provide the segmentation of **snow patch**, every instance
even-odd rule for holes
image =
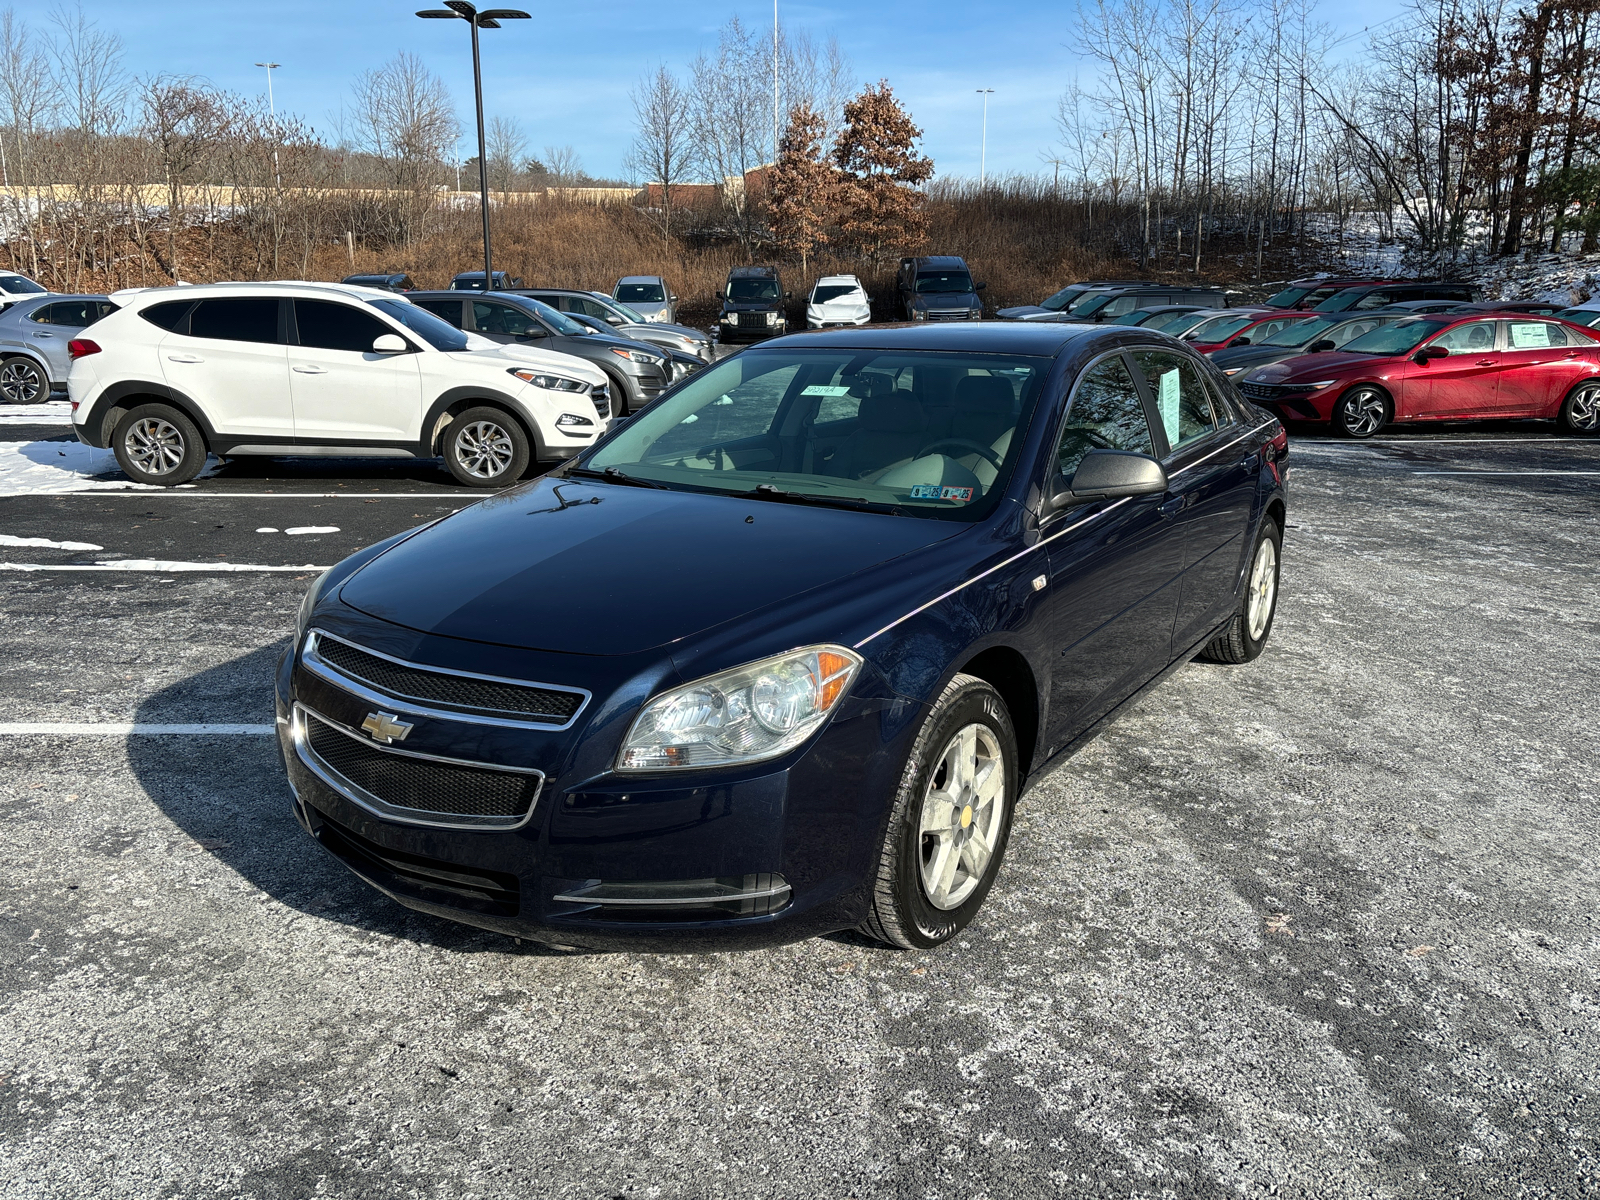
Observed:
[[[136,483],[122,476],[112,451],[66,441],[38,441],[34,442],[0,442],[0,497],[96,491],[168,491],[157,485]],[[213,455],[197,478],[206,478],[220,469],[220,463]]]
[[[55,425],[68,426],[72,425],[70,403],[66,401],[57,401],[37,404],[8,404],[0,407],[0,424]]]
[[[78,551],[103,551],[103,546],[83,542],[59,541],[36,537],[22,537],[6,534],[0,534],[0,546],[49,548]]]
[[[27,572],[80,572],[113,571],[153,572],[165,574],[174,574],[184,572],[324,572],[330,567],[309,564],[280,566],[221,562],[193,562],[138,559],[98,561],[93,564],[65,564],[59,565],[0,562],[0,571],[8,570]]]
[[[340,532],[339,527],[325,526],[305,526],[286,528],[283,532],[288,535],[299,535],[335,533]]]
[[[273,527],[261,527],[254,530],[259,534],[268,534],[280,532],[279,528]]]

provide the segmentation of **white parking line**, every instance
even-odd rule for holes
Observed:
[[[1482,476],[1600,476],[1600,471],[1570,470],[1420,470],[1410,472],[1415,475]]]
[[[271,724],[171,724],[88,722],[38,722],[34,723],[0,723],[0,736],[91,736],[123,737],[133,735],[192,735],[263,736],[273,734],[275,726]]]
[[[104,499],[115,496],[129,496],[147,500],[158,497],[233,499],[255,498],[276,499],[327,499],[331,498],[463,500],[467,498],[455,493],[397,493],[375,492],[301,493],[239,493],[184,491],[157,489],[153,491],[110,490],[96,491],[69,490],[55,491],[20,491],[0,492],[0,498],[79,496],[85,496]]]
[[[330,567],[318,565],[281,566],[248,564],[192,562],[130,559],[90,564],[45,564],[0,562],[0,570],[31,572],[148,572],[160,574],[187,572],[283,572],[289,573],[326,571]]]

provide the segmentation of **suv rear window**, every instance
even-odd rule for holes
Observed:
[[[139,311],[141,317],[160,328],[170,331],[177,329],[183,317],[193,306],[195,302],[190,300],[179,300],[154,305]]]
[[[278,343],[279,301],[278,297],[235,297],[200,301],[190,319],[190,335],[201,338],[273,344]]]

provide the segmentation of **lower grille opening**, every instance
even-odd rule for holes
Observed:
[[[540,791],[542,776],[438,762],[379,748],[347,733],[302,708],[306,745],[325,768],[338,778],[388,806],[417,812],[418,816],[435,815],[483,818],[514,824],[527,815]]]
[[[379,846],[316,810],[320,823],[316,834],[322,845],[358,873],[388,889],[414,898],[492,915],[513,916],[520,910],[520,883],[515,875],[460,866]]]
[[[765,915],[781,910],[791,899],[791,889],[782,875],[769,872],[735,876],[673,881],[621,882],[590,880],[552,896],[556,903],[588,906],[581,911],[559,914],[596,920],[658,923],[701,921]]]

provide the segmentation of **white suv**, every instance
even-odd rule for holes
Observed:
[[[309,283],[237,283],[118,292],[120,308],[72,343],[68,387],[77,437],[91,446],[112,448],[122,469],[135,481],[169,486],[188,481],[202,469],[208,451],[223,456],[272,455],[442,458],[461,484],[488,487],[514,483],[533,460],[562,460],[592,444],[609,422],[610,398],[604,373],[572,355],[518,346],[502,346],[456,329],[394,293],[346,285]]]

